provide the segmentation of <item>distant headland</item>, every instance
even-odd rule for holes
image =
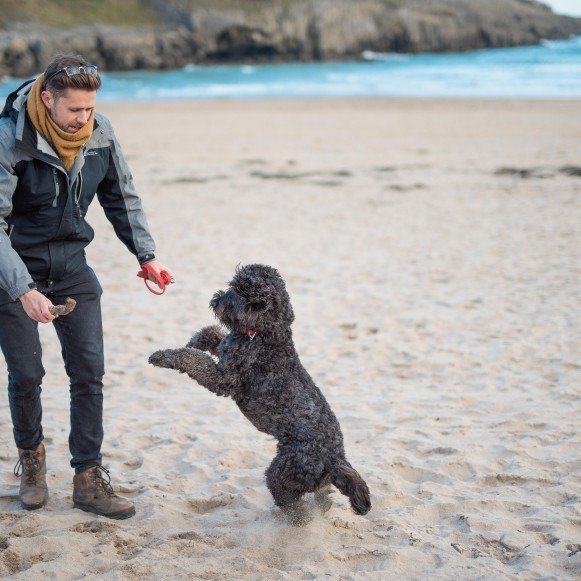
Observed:
[[[581,19],[558,15],[545,5],[534,0],[246,0],[129,0],[120,3],[110,0],[87,2],[45,0],[33,10],[26,2],[3,8],[0,18],[0,75],[23,77],[41,71],[55,52],[79,52],[103,70],[164,69],[178,68],[191,63],[308,61],[358,59],[363,51],[413,53],[428,52],[458,52],[478,49],[538,44],[542,38],[557,39],[581,33]]]

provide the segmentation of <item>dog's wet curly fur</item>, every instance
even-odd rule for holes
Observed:
[[[205,327],[193,336],[186,348],[162,350],[151,355],[149,362],[156,366],[174,369],[184,373],[217,395],[232,397],[242,412],[259,430],[275,437],[278,441],[276,456],[266,472],[266,482],[275,502],[295,524],[300,524],[308,518],[300,497],[305,493],[314,492],[316,502],[323,511],[331,507],[328,495],[331,483],[349,498],[352,508],[358,514],[366,514],[371,506],[368,486],[346,459],[339,423],[323,395],[301,364],[292,339],[291,327],[294,315],[284,281],[276,270],[268,266],[255,264],[238,268],[227,290],[216,292],[210,304],[219,321],[230,331],[227,335],[219,326]],[[208,353],[219,358],[217,364]]]

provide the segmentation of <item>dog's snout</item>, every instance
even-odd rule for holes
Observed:
[[[217,291],[214,295],[210,302],[210,305],[212,309],[216,309],[218,306],[221,299],[225,292],[221,291]]]

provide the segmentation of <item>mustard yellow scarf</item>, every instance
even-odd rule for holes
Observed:
[[[83,145],[90,139],[93,129],[94,110],[86,124],[75,133],[70,133],[63,130],[54,122],[49,113],[41,98],[42,86],[44,74],[38,77],[32,86],[29,95],[27,103],[27,111],[33,124],[37,131],[54,146],[64,166],[68,172],[73,165],[76,158]]]

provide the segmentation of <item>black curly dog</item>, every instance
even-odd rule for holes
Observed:
[[[302,365],[293,343],[291,328],[294,316],[284,281],[273,267],[254,264],[238,268],[228,290],[216,292],[210,304],[217,318],[231,332],[226,335],[219,326],[206,327],[194,335],[185,348],[161,350],[151,355],[148,361],[156,366],[174,369],[187,374],[207,389],[220,396],[230,396],[257,429],[278,439],[277,454],[266,472],[266,482],[275,502],[288,516],[293,524],[304,524],[310,517],[300,496],[314,491],[316,504],[324,511],[332,506],[328,496],[331,483],[350,499],[351,506],[357,514],[366,514],[371,507],[369,490],[365,482],[346,459],[342,433],[337,419],[323,395]],[[205,352],[218,357],[218,363]]]

